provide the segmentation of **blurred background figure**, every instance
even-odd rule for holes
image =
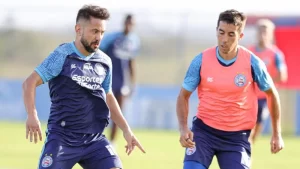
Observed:
[[[140,48],[140,39],[133,31],[135,24],[134,18],[132,14],[127,14],[124,21],[124,27],[122,31],[111,33],[107,33],[102,40],[100,45],[100,49],[104,52],[111,58],[113,66],[113,70],[112,89],[115,96],[122,110],[126,96],[128,96],[133,92],[135,84],[135,76],[136,72],[135,65],[135,58],[137,55]],[[113,122],[110,135],[110,141],[114,144],[117,134],[117,126]]]
[[[255,44],[249,47],[252,52],[263,60],[266,65],[267,69],[271,76],[275,84],[281,83],[287,81],[287,67],[285,61],[285,57],[283,53],[274,43],[274,36],[275,24],[271,20],[267,19],[259,19],[256,24],[256,30],[257,36]],[[250,142],[254,143],[261,132],[263,127],[263,121],[269,116],[265,115],[268,113],[267,109],[267,102],[266,93],[262,92],[257,88],[258,98],[258,105],[257,124],[251,133]]]

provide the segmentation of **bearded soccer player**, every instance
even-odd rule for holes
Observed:
[[[107,9],[98,6],[88,5],[84,5],[78,12],[75,29],[76,33],[76,37],[74,42],[66,43],[59,45],[35,70],[23,83],[23,91],[25,107],[28,114],[26,125],[26,137],[35,142],[42,139],[40,123],[35,105],[35,97],[36,87],[44,83],[48,82],[50,91],[51,103],[52,101],[46,134],[46,139],[39,163],[39,168],[59,169],[57,168],[70,169],[78,162],[85,169],[119,169],[123,167],[118,156],[114,151],[109,142],[103,134],[104,129],[108,124],[110,118],[120,127],[127,142],[126,151],[129,155],[135,146],[139,148],[144,152],[142,147],[128,125],[122,114],[119,106],[111,90],[112,80],[112,66],[111,59],[98,48],[106,28],[106,23],[110,15]]]
[[[250,50],[262,60],[265,64],[269,73],[273,80],[275,84],[285,82],[287,81],[288,74],[287,73],[287,67],[285,62],[285,58],[283,52],[273,43],[274,37],[275,24],[271,20],[267,19],[259,19],[256,24],[257,38],[257,44],[253,45],[248,48]],[[256,140],[262,129],[264,120],[267,116],[265,114],[267,106],[267,101],[266,94],[258,89],[258,107],[257,122],[255,127],[252,131],[250,137],[250,142],[254,144]]]
[[[273,131],[271,141],[271,153],[278,153],[284,146],[283,140],[281,134],[280,113],[280,103],[278,93],[268,72],[264,63],[255,55],[245,48],[237,45],[244,35],[243,31],[246,21],[246,16],[242,13],[236,10],[227,10],[219,14],[216,33],[217,33],[218,45],[205,50],[194,58],[188,69],[177,100],[177,113],[180,130],[180,142],[182,146],[186,148],[184,162],[184,169],[208,169],[215,154],[221,169],[248,169],[250,165],[251,148],[248,140],[251,130],[255,126],[257,114],[257,99],[255,89],[256,82],[262,92],[263,90],[267,95],[271,112]],[[190,130],[187,123],[189,109],[188,108],[190,95],[197,89],[199,101],[198,110],[196,117],[194,117],[192,129]]]

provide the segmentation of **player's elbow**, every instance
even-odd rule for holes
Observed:
[[[23,91],[26,91],[28,87],[30,84],[28,83],[30,83],[28,79],[28,78],[22,83],[22,87]]]
[[[189,99],[192,92],[189,91],[183,88],[182,88],[177,98],[177,104],[182,104],[183,102],[187,102]]]
[[[109,108],[111,108],[115,100],[116,100],[113,93],[110,91],[108,93],[107,91],[106,98],[106,102]]]
[[[34,72],[35,73],[33,73],[23,82],[22,87],[23,91],[25,91],[29,89],[33,89],[38,86],[42,84],[43,82],[39,75],[38,74]]]
[[[278,98],[279,96],[279,94],[275,86],[274,85],[270,87],[271,88],[265,91],[267,98],[273,100],[274,98]]]

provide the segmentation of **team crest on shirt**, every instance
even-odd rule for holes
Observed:
[[[103,64],[97,63],[95,65],[94,71],[100,76],[105,76],[106,72],[105,68],[101,65]]]
[[[188,148],[186,149],[186,153],[187,155],[191,155],[195,153],[196,151],[196,147],[192,147],[194,148]]]
[[[52,155],[52,154],[49,155],[45,154],[45,156],[42,161],[42,165],[41,163],[42,167],[46,168],[51,166],[53,162]]]
[[[237,74],[235,77],[234,81],[236,85],[236,86],[241,87],[243,87],[246,83],[246,76],[242,74]]]

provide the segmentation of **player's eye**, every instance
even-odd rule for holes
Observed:
[[[97,29],[92,30],[93,33],[96,34],[99,32]]]
[[[235,34],[234,33],[230,33],[229,36],[231,37],[235,37]]]

